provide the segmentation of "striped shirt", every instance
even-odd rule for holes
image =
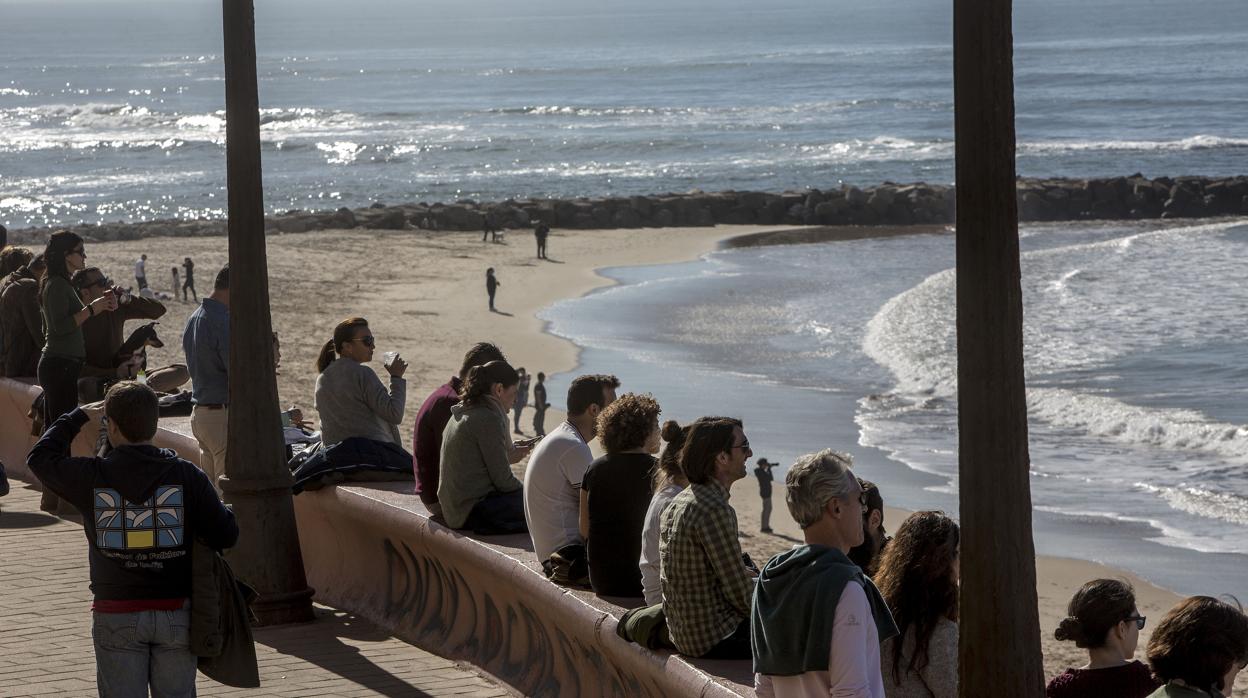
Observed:
[[[735,512],[728,502],[729,491],[716,481],[703,484],[693,484],[675,497],[662,514],[660,536],[661,582],[665,611],[672,641],[682,654],[695,657],[703,655],[728,636],[749,616],[753,582],[743,564]]]

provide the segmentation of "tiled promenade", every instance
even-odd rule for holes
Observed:
[[[0,697],[48,695],[85,696],[95,695],[95,668],[92,648],[86,541],[79,524],[51,517],[38,510],[39,492],[15,480],[11,494],[0,499]],[[318,605],[316,622],[255,631],[262,684],[260,689],[233,689],[199,677],[199,696],[383,696],[395,698],[413,696],[510,696],[514,692],[475,672],[474,668],[437,657],[389,636],[364,619]]]

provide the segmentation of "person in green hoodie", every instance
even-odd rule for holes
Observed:
[[[772,558],[760,572],[751,610],[751,640],[757,694],[760,698],[829,695],[885,698],[880,657],[880,643],[899,633],[885,601],[870,579],[846,556],[849,550],[863,541],[862,516],[865,505],[860,484],[850,469],[852,461],[850,455],[828,449],[799,458],[786,474],[786,503],[795,521],[802,527],[805,543]]]
[[[1208,596],[1193,596],[1182,601],[1163,616],[1148,643],[1147,656],[1155,677],[1164,682],[1149,698],[1223,698],[1230,695],[1237,676],[1248,664],[1248,619],[1240,607]]]

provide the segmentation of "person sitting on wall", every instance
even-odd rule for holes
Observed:
[[[862,489],[866,505],[863,515],[863,523],[864,537],[862,543],[851,548],[848,554],[850,560],[856,564],[870,577],[874,575],[879,559],[890,540],[883,525],[883,501],[878,486],[872,482],[859,477],[858,481]]]
[[[860,485],[850,470],[850,456],[829,449],[799,458],[786,475],[786,503],[794,520],[802,527],[805,544],[775,556],[761,570],[751,616],[756,692],[760,698],[821,695],[885,698],[880,643],[899,633],[885,601],[874,585],[845,554],[862,539],[861,513],[863,508]]]
[[[693,424],[681,452],[681,464],[691,485],[675,497],[662,514],[660,536],[660,575],[666,619],[672,643],[684,656],[742,660],[751,657],[749,616],[754,585],[739,543],[737,517],[728,500],[732,483],[746,476],[746,463],[752,452],[739,420],[723,418],[701,418]]]
[[[598,419],[600,437],[606,454],[593,462],[586,471],[581,492],[581,513],[586,535],[590,579],[593,590],[600,595],[626,597],[643,597],[641,574],[637,562],[640,558],[645,517],[652,493],[652,476],[658,462],[653,454],[658,452],[661,442],[659,419],[660,407],[651,395],[630,394],[623,395],[604,409]]]
[[[320,417],[322,441],[327,447],[352,437],[403,446],[398,427],[404,417],[406,398],[406,382],[403,377],[407,364],[398,354],[384,367],[390,377],[390,386],[388,390],[377,375],[367,364],[372,360],[375,349],[375,339],[365,318],[355,317],[343,320],[335,328],[332,339],[323,346],[316,362],[318,373],[315,388],[315,405]]]
[[[1248,664],[1248,620],[1239,605],[1225,602],[1208,596],[1194,596],[1181,601],[1164,615],[1150,638],[1147,648],[1147,657],[1155,677],[1165,683],[1148,698],[1220,698],[1230,696],[1237,676]]]
[[[1074,595],[1067,607],[1068,616],[1061,621],[1054,634],[1058,641],[1073,641],[1078,647],[1086,650],[1090,662],[1079,668],[1069,668],[1051,680],[1046,689],[1046,698],[1079,698],[1083,696],[1103,696],[1107,698],[1145,698],[1154,692],[1160,685],[1146,664],[1134,659],[1140,633],[1146,620],[1139,612],[1133,588],[1125,580],[1097,579],[1084,584]]]
[[[649,607],[663,602],[660,576],[660,538],[661,516],[673,499],[689,485],[680,464],[680,453],[689,430],[689,426],[682,427],[674,420],[668,420],[662,427],[662,438],[666,442],[653,475],[653,494],[646,511],[642,537],[642,546],[639,562],[644,597]]]
[[[524,477],[524,499],[526,520],[536,553],[548,578],[556,582],[584,586],[589,584],[583,521],[586,515],[581,493],[583,478],[593,458],[588,442],[597,435],[599,413],[615,401],[619,380],[612,375],[584,375],[574,379],[567,393],[568,417],[538,444],[529,458]]]
[[[134,295],[117,286],[97,267],[87,267],[73,274],[71,281],[83,303],[91,303],[111,289],[118,302],[117,311],[90,317],[81,325],[87,354],[79,379],[79,394],[82,401],[88,402],[100,399],[107,386],[117,381],[134,379],[141,370],[145,371],[147,384],[158,393],[174,393],[191,379],[185,364],[175,364],[150,370],[145,370],[143,353],[139,351],[130,356],[122,357],[116,356],[125,341],[125,323],[129,320],[156,320],[165,315],[166,309],[159,301]]]
[[[461,392],[461,402],[451,408],[452,416],[443,433],[438,491],[438,497],[447,526],[458,529],[469,529],[483,535],[527,532],[524,515],[523,484],[512,472],[511,464],[521,461],[532,449],[532,441],[510,442],[507,409],[514,403],[519,381],[519,374],[505,361],[493,361],[469,370]]]

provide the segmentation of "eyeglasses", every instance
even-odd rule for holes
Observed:
[[[1124,622],[1129,622],[1134,621],[1138,630],[1143,630],[1145,626],[1146,622],[1146,616],[1134,615],[1124,619]]]
[[[370,335],[364,337],[354,338],[348,341],[358,341],[362,343],[366,346],[371,348],[375,348],[375,338]]]
[[[731,449],[740,449],[753,452],[747,439],[740,444],[732,446]]]

